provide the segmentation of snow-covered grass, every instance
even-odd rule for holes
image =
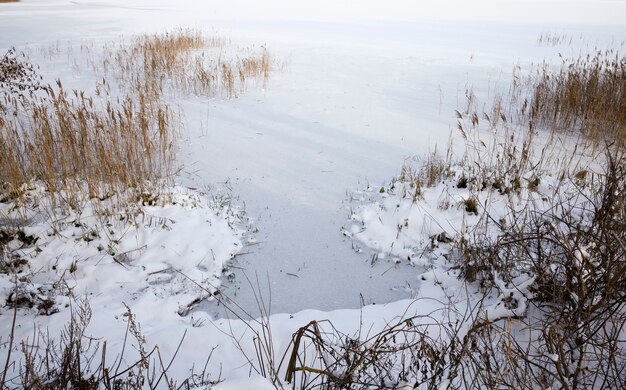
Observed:
[[[162,323],[183,318],[200,302],[213,299],[219,294],[220,278],[227,269],[228,262],[247,244],[245,223],[240,213],[231,207],[227,200],[179,187],[172,188],[148,205],[140,201],[134,204],[126,203],[126,212],[109,211],[104,204],[94,210],[88,201],[76,212],[61,212],[52,222],[43,211],[51,207],[42,187],[36,186],[25,190],[27,205],[1,204],[1,212],[2,294],[7,306],[21,316],[10,331],[10,321],[3,322],[3,342],[11,335],[17,339],[15,347],[30,337],[30,347],[21,350],[25,358],[33,361],[32,371],[16,382],[26,387],[43,386],[39,381],[51,381],[51,386],[66,387],[54,380],[83,380],[77,377],[53,378],[53,370],[76,369],[72,376],[94,374],[86,361],[82,369],[73,366],[77,361],[55,360],[46,367],[39,366],[41,357],[56,359],[41,352],[40,347],[52,354],[67,354],[83,342],[85,349],[75,353],[76,359],[85,358],[92,352],[86,328],[92,313],[103,310],[130,321],[135,315],[150,323],[149,317]],[[25,335],[14,328],[48,316],[53,322],[60,313],[72,315],[66,331],[73,333],[58,340],[58,347],[42,334]],[[117,374],[132,364],[117,362]],[[192,326],[202,326],[204,320],[192,320]],[[68,386],[75,387],[80,382],[71,382]],[[121,330],[117,337],[125,336]]]
[[[195,304],[215,292],[219,284],[219,279],[227,260],[233,257],[243,246],[242,231],[236,227],[242,217],[226,203],[220,204],[195,191],[175,187],[159,199],[152,200],[149,205],[141,201],[127,205],[125,212],[116,212],[103,201],[99,209],[94,209],[87,202],[78,211],[59,213],[52,222],[45,209],[54,207],[46,203],[45,189],[36,186],[26,190],[27,205],[18,208],[12,203],[2,203],[3,267],[4,275],[21,274],[19,285],[11,287],[10,276],[4,294],[12,305],[34,307],[47,316],[69,306],[69,300],[92,296],[110,300],[112,294],[122,294],[127,297],[119,301],[142,300],[143,294],[149,294],[149,300],[175,298],[175,312],[186,313]],[[91,304],[98,304],[95,297]]]
[[[425,384],[434,377],[447,388],[518,387],[556,386],[563,388],[624,387],[622,371],[626,363],[626,351],[623,338],[626,321],[626,297],[620,290],[625,280],[625,237],[626,161],[621,134],[612,132],[622,124],[615,120],[615,105],[605,105],[603,111],[593,114],[608,120],[603,151],[597,152],[598,132],[586,132],[587,107],[578,107],[580,98],[593,100],[596,95],[613,94],[610,89],[585,87],[585,94],[576,87],[569,91],[560,81],[547,86],[548,76],[544,73],[532,81],[530,100],[520,99],[521,108],[502,106],[503,98],[496,97],[494,113],[478,115],[473,109],[475,102],[470,101],[464,114],[457,111],[458,128],[466,145],[462,156],[455,159],[449,147],[446,157],[434,153],[415,167],[405,166],[401,175],[386,186],[371,188],[354,195],[353,224],[343,232],[374,251],[372,262],[388,257],[399,264],[407,262],[455,274],[468,290],[455,293],[454,298],[466,298],[466,302],[448,303],[451,311],[466,314],[450,320],[460,326],[449,331],[443,340],[415,347],[423,351],[435,349],[445,364],[434,374],[417,375],[417,382]],[[581,85],[588,83],[588,78],[580,76],[580,69],[596,68],[597,58],[577,60],[578,66],[561,70],[556,80],[578,80]],[[545,103],[545,95],[574,93],[571,112],[561,108],[558,102]],[[553,116],[559,124],[552,123],[535,130],[540,115]],[[374,354],[390,346],[364,348],[363,355]],[[586,138],[575,144],[570,139],[579,131]],[[624,90],[623,82],[617,82],[616,90]],[[531,106],[533,113],[526,117],[526,106]],[[504,113],[514,112],[521,116],[507,117]],[[516,95],[514,78],[512,93]],[[569,120],[557,120],[561,115]]]
[[[175,155],[180,128],[178,118],[166,101],[193,96],[233,98],[242,93],[251,82],[267,83],[273,64],[265,48],[257,54],[247,48],[228,53],[228,38],[208,37],[199,31],[178,29],[171,32],[134,37],[129,44],[106,43],[101,49],[82,41],[78,55],[70,47],[66,54],[77,70],[86,64],[93,70],[94,92],[75,89],[67,93],[61,80],[47,86],[26,55],[11,48],[0,61],[0,88],[3,100],[0,104],[1,194],[0,213],[1,293],[5,302],[19,318],[3,324],[9,351],[6,362],[27,336],[18,333],[22,323],[35,318],[65,314],[69,324],[60,330],[59,344],[34,330],[29,346],[21,349],[24,368],[16,367],[20,375],[7,377],[9,364],[3,370],[2,386],[50,387],[75,387],[97,383],[140,387],[149,371],[144,365],[144,339],[133,319],[137,315],[176,321],[187,316],[200,303],[217,299],[222,275],[228,274],[228,263],[251,239],[245,217],[218,189],[205,192],[175,186]],[[110,368],[104,354],[97,371],[91,371],[91,359],[81,364],[82,357],[94,352],[85,333],[94,311],[106,308],[129,320],[125,337],[133,336],[142,364],[121,364],[126,343]],[[49,56],[63,55],[58,47],[46,51]],[[207,319],[191,319],[192,326],[202,326]],[[151,378],[144,383],[156,386],[159,381]]]

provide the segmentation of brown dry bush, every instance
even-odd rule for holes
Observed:
[[[338,330],[328,321],[313,321],[299,329],[294,335],[282,363],[286,363],[285,372],[285,382],[290,384],[292,388],[311,389],[370,389],[393,388],[420,388],[435,389],[447,378],[452,361],[456,361],[460,350],[458,342],[459,330],[458,323],[442,323],[435,313],[427,315],[399,319],[389,324],[381,331],[372,335],[346,334]]]

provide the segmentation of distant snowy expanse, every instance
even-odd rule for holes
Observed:
[[[200,96],[172,102],[182,109],[184,123],[178,155],[182,170],[177,180],[179,187],[200,189],[207,197],[198,198],[204,209],[188,206],[152,210],[157,218],[179,221],[126,248],[150,246],[138,261],[139,295],[125,292],[110,294],[105,290],[136,282],[116,264],[96,265],[88,275],[78,274],[76,282],[104,283],[92,303],[94,314],[90,334],[111,341],[110,350],[120,349],[125,328],[122,299],[133,309],[147,339],[171,357],[186,330],[182,356],[175,362],[172,372],[183,378],[193,362],[202,366],[212,347],[218,347],[208,367],[228,379],[245,379],[250,371],[230,336],[250,335],[245,323],[225,320],[233,315],[213,301],[201,303],[183,317],[178,310],[198,295],[182,274],[218,278],[222,264],[230,264],[229,278],[209,281],[254,317],[259,315],[254,289],[271,303],[272,323],[276,350],[282,352],[297,329],[313,319],[330,319],[345,332],[354,333],[362,326],[378,329],[399,316],[429,312],[438,308],[435,299],[454,294],[456,277],[417,261],[394,261],[393,256],[373,262],[371,257],[384,250],[366,239],[357,243],[341,232],[352,229],[356,198],[390,183],[407,158],[445,147],[451,134],[456,139],[454,110],[464,103],[466,90],[471,87],[480,97],[487,97],[500,87],[507,87],[514,65],[528,70],[529,65],[612,45],[623,48],[626,37],[626,1],[610,0],[480,1],[337,0],[305,1],[99,0],[24,0],[0,5],[0,55],[13,46],[29,54],[48,82],[60,78],[68,88],[94,89],[93,75],[86,66],[73,67],[66,49],[92,41],[95,46],[143,32],[161,32],[173,27],[191,27],[230,37],[235,45],[265,48],[286,66],[275,71],[266,87],[253,87],[238,99],[208,99]],[[32,336],[34,327],[57,333],[69,316],[67,309],[48,317],[25,311],[18,319],[18,340]],[[244,228],[209,202],[211,194],[228,192],[233,209],[248,219]],[[77,257],[92,255],[98,243],[80,246],[61,240],[54,243],[52,257],[73,250]],[[541,33],[566,34],[574,39],[571,46],[538,45]],[[221,388],[260,388],[268,382],[260,380],[224,383]],[[0,317],[0,334],[8,335],[11,313],[5,310]],[[217,268],[208,271],[200,266],[211,252]],[[162,284],[175,279],[177,288],[169,298]],[[429,304],[411,305],[416,297],[434,298]],[[149,263],[166,252],[173,262]],[[397,226],[390,226],[380,235],[392,237]],[[7,349],[0,349],[0,362],[4,363]],[[49,47],[60,47],[58,54],[50,54]],[[3,291],[8,293],[11,284],[3,282]],[[216,243],[219,233],[228,239]],[[242,346],[253,354],[252,344]]]
[[[269,0],[260,2],[251,0],[234,0],[227,3],[213,0],[201,2],[194,0],[180,0],[175,3],[165,0],[132,0],[128,1],[80,0],[74,1],[52,0],[27,0],[22,2],[34,7],[43,5],[66,6],[86,6],[132,10],[175,10],[181,13],[202,13],[202,19],[245,20],[280,20],[325,22],[330,21],[344,22],[365,21],[412,21],[425,20],[448,21],[479,21],[565,23],[588,24],[618,24],[622,22],[621,13],[625,7],[622,0],[507,0],[503,1],[491,0],[463,1],[459,0],[423,1],[397,0],[382,1],[378,0],[322,0],[314,2],[307,1]]]

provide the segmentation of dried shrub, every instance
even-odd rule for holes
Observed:
[[[459,350],[457,346],[459,329],[453,324],[445,324],[431,316],[419,316],[408,318],[401,318],[395,321],[376,334],[364,336],[360,334],[350,335],[340,332],[329,321],[313,321],[301,328],[294,334],[286,356],[285,382],[296,388],[309,389],[369,389],[392,388],[436,388],[449,374],[450,358],[454,358]]]

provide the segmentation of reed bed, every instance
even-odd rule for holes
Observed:
[[[100,201],[114,197],[119,207],[149,194],[156,195],[171,182],[176,171],[176,141],[179,130],[178,114],[165,101],[193,96],[234,98],[243,92],[252,81],[267,83],[273,64],[265,47],[260,50],[229,48],[230,39],[217,36],[206,37],[200,30],[177,29],[171,32],[133,37],[129,43],[106,44],[98,60],[93,61],[91,47],[82,43],[80,53],[96,67],[97,84],[93,96],[78,90],[67,91],[60,80],[52,85],[40,85],[36,69],[24,55],[9,51],[2,61],[21,72],[0,86],[0,128],[0,181],[2,198],[6,201],[19,199],[31,183],[41,183],[49,196],[52,209],[60,207],[65,210],[79,208],[85,198]],[[9,87],[23,84],[27,87],[23,90]]]
[[[133,91],[133,95],[117,102],[110,97],[97,101],[78,91],[67,92],[59,81],[55,88],[49,86],[42,96],[29,99],[13,100],[11,105],[0,112],[0,153],[3,157],[0,161],[0,179],[6,193],[19,196],[24,185],[35,181],[43,183],[51,197],[53,209],[68,206],[78,208],[82,194],[86,190],[90,199],[103,200],[114,195],[126,194],[128,189],[143,192],[159,181],[171,177],[175,153],[176,136],[173,125],[173,116],[169,108],[153,96],[149,97],[136,87]]]
[[[546,66],[540,69],[533,84],[532,100],[525,114],[533,125],[561,132],[579,132],[594,143],[616,143],[626,146],[626,57],[614,50],[605,50],[573,60],[563,59],[559,71],[552,71]]]
[[[508,131],[534,133],[539,130],[553,139],[562,138],[561,135],[575,136],[579,147],[595,152],[607,145],[613,145],[623,149],[626,145],[626,57],[616,49],[609,49],[569,59],[564,57],[557,66],[545,63],[534,65],[532,70],[524,75],[520,67],[515,67],[509,89],[495,96],[489,105],[480,105],[471,86],[465,91],[466,96],[464,110],[456,112],[459,120],[459,129],[463,126],[479,127],[494,132],[504,129]]]
[[[171,32],[134,37],[130,43],[122,42],[107,49],[102,61],[103,69],[110,70],[113,63],[113,76],[122,85],[144,83],[157,89],[172,94],[187,96],[191,95],[207,97],[224,96],[228,98],[236,98],[247,89],[248,84],[253,81],[260,81],[264,86],[269,79],[272,67],[272,60],[265,47],[257,50],[230,48],[231,40],[225,37],[215,36],[205,37],[200,30],[188,29],[178,29]]]

